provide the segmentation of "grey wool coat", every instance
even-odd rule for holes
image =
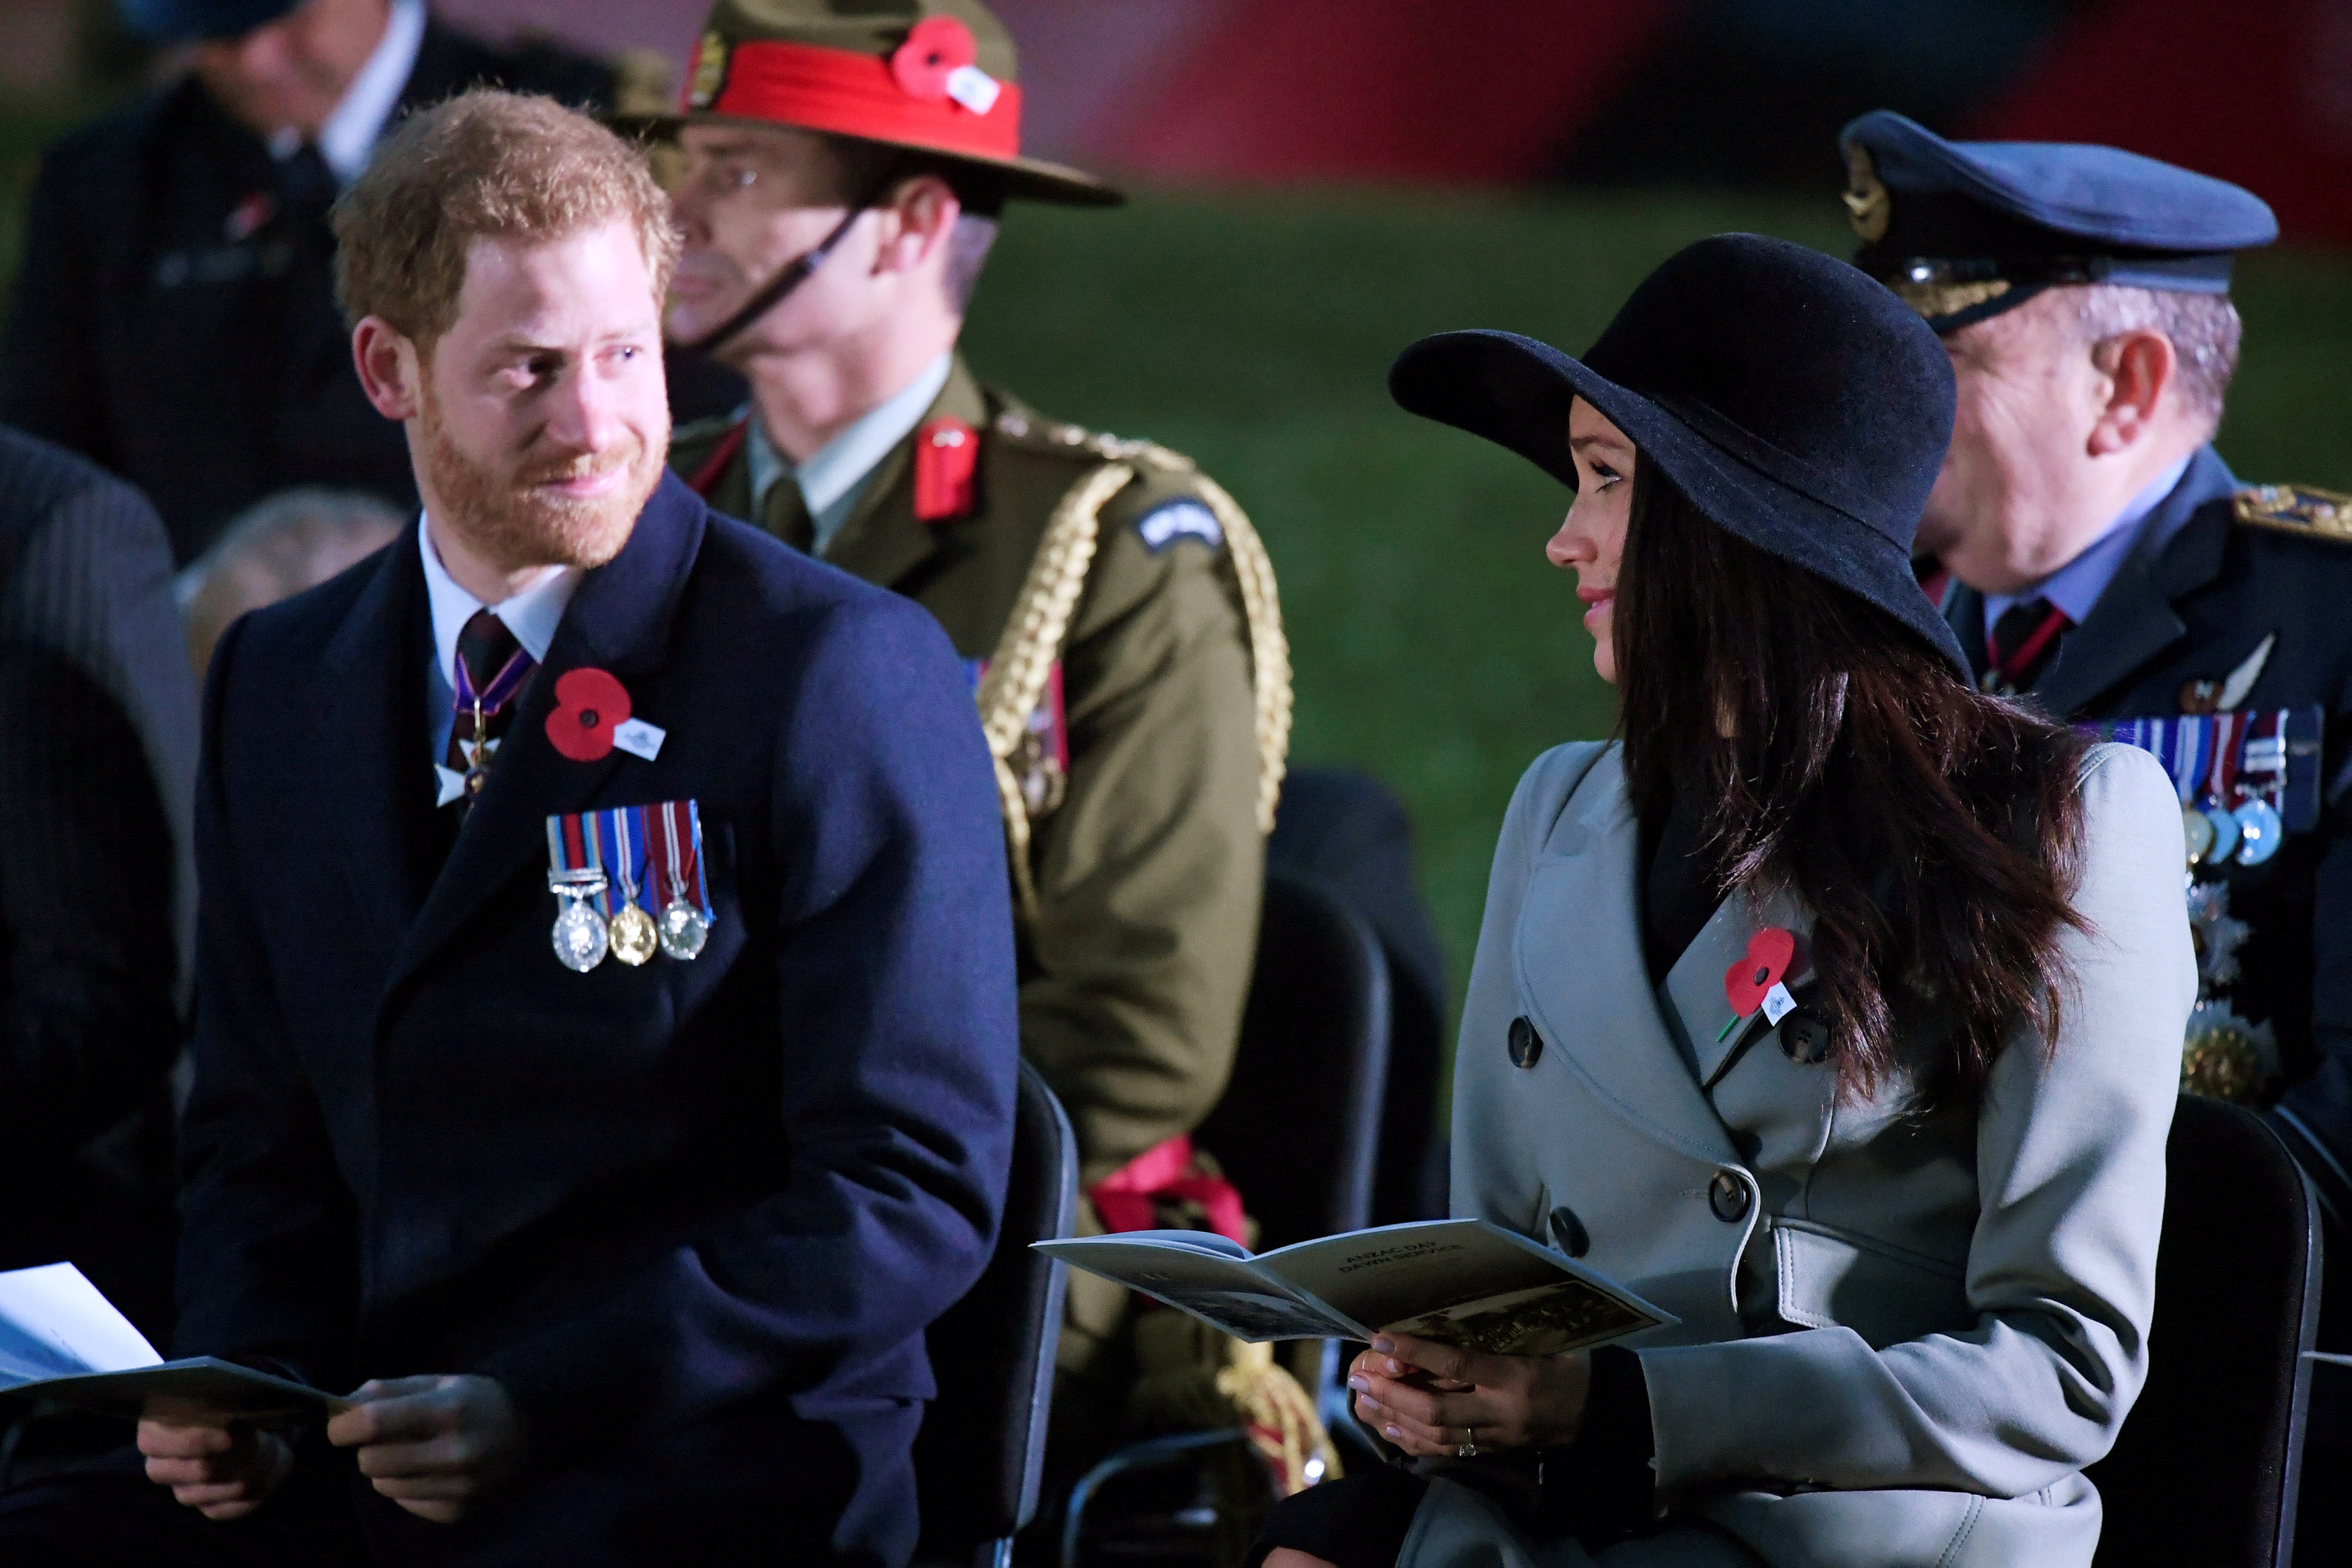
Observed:
[[[2118,745],[2094,747],[2080,770],[2087,828],[2074,904],[2092,929],[2063,939],[2073,976],[2054,1041],[2021,1028],[1999,1055],[1981,1106],[1922,1110],[1918,1088],[1951,1020],[1929,1000],[1896,998],[1899,1069],[1866,1103],[1839,1103],[1830,1068],[1797,1060],[1760,1017],[1733,1030],[1724,975],[1763,925],[1801,935],[1794,992],[1805,998],[1804,909],[1734,895],[1654,991],[1641,948],[1639,834],[1616,747],[1579,743],[1546,753],[1523,778],[1503,827],[1463,1023],[1454,1098],[1453,1207],[1551,1243],[1566,1207],[1591,1239],[1586,1260],[1681,1318],[1634,1342],[1647,1378],[1665,1532],[1605,1551],[1601,1563],[1893,1568],[2088,1565],[2101,1508],[2083,1469],[2106,1453],[2145,1380],[2168,1131],[2195,974],[2181,886],[2184,849],[2177,796],[2155,758]],[[1421,1505],[1402,1563],[1564,1568],[1591,1561],[1574,1542],[1528,1543],[1472,1490],[1439,1480]],[[1507,1049],[1518,1018],[1541,1040],[1537,1052]]]

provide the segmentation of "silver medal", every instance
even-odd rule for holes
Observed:
[[[2203,809],[2203,814],[2212,825],[2215,834],[2214,842],[2205,856],[2210,862],[2218,863],[2227,859],[2237,847],[2241,833],[2239,821],[2232,812],[2217,804]]]
[[[665,905],[658,921],[658,938],[662,950],[675,960],[690,961],[698,956],[707,939],[710,922],[691,901],[680,897]]]
[[[2276,853],[2283,841],[2283,823],[2277,811],[2267,800],[2256,796],[2240,805],[2233,813],[2240,829],[2241,841],[2236,858],[2240,864],[2250,866],[2263,863]]]
[[[551,928],[551,944],[560,961],[576,972],[586,973],[602,962],[609,951],[610,942],[606,921],[588,902],[604,892],[607,883],[602,873],[593,871],[550,872],[549,887],[564,904]]]

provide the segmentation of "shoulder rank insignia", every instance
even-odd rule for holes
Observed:
[[[950,416],[926,422],[917,432],[914,457],[915,474],[913,510],[918,520],[929,524],[950,521],[970,516],[975,506],[975,477],[979,455],[979,434],[966,423]]]
[[[2240,523],[2352,542],[2352,497],[2306,486],[2288,485],[2264,485],[2240,487],[2235,496],[2235,516]]]
[[[1222,548],[1225,539],[1223,528],[1212,509],[1200,499],[1183,497],[1171,499],[1154,507],[1137,521],[1135,528],[1150,551],[1156,555],[1179,538],[1191,538],[1199,539],[1213,550]]]

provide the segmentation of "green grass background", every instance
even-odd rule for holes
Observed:
[[[1594,676],[1570,582],[1539,554],[1566,494],[1530,466],[1465,435],[1402,414],[1386,399],[1384,372],[1398,350],[1423,333],[1462,327],[1504,327],[1580,350],[1650,267],[1692,238],[1733,228],[1762,232],[1841,252],[1848,246],[1833,192],[1811,201],[1700,193],[1510,196],[1375,191],[1148,195],[1114,213],[1016,207],[982,284],[965,343],[979,370],[1052,413],[1189,451],[1252,512],[1276,560],[1297,674],[1296,760],[1359,763],[1389,780],[1412,809],[1423,878],[1459,992],[1475,940],[1495,833],[1517,776],[1548,745],[1608,733],[1612,695]],[[2237,290],[2249,343],[2221,447],[2241,475],[2352,489],[2352,261],[2284,253],[2248,258]],[[0,113],[0,274],[14,261],[22,193],[57,115]]]

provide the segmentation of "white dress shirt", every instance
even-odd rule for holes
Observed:
[[[802,464],[795,465],[777,451],[765,434],[754,406],[749,410],[746,452],[752,491],[752,521],[763,516],[765,498],[774,485],[789,478],[798,482],[814,524],[814,554],[821,557],[855,509],[877,464],[918,426],[949,379],[952,365],[952,352],[943,352],[898,393],[864,414]]]
[[[512,632],[520,647],[536,662],[542,662],[582,574],[577,567],[547,567],[530,586],[494,606],[487,606],[450,577],[437,552],[427,518],[419,514],[419,543],[432,620],[436,658],[428,675],[427,716],[432,758],[439,780],[440,804],[457,798],[452,788],[462,793],[461,776],[446,768],[445,760],[455,723],[457,643],[465,624],[480,610],[487,608]]]
[[[425,0],[393,0],[385,32],[320,130],[316,140],[320,155],[341,185],[348,186],[362,172],[413,72],[425,28],[426,14]],[[300,131],[287,127],[275,133],[268,143],[273,155],[281,162],[298,152],[305,141]]]

